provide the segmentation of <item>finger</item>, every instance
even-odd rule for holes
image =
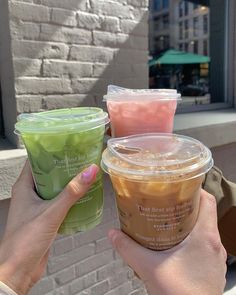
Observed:
[[[204,190],[202,188],[201,192],[200,205],[198,218],[195,226],[193,230],[193,235],[196,231],[197,235],[199,235],[199,229],[201,232],[203,228],[205,230],[208,232],[213,232],[218,231],[217,222],[217,216],[216,201],[214,196],[208,193]]]
[[[34,188],[34,182],[30,165],[28,160],[27,160],[16,182],[15,182],[14,186],[18,186],[20,184],[22,186],[27,187]]]
[[[148,274],[153,262],[153,254],[154,252],[143,247],[138,244],[121,231],[116,229],[111,229],[108,234],[108,237],[113,246],[117,251],[123,259],[140,277],[145,278],[145,274]],[[157,254],[155,259],[159,259],[158,258]]]
[[[54,199],[50,201],[49,210],[53,210],[55,219],[57,215],[57,219],[62,221],[66,215],[68,211],[72,206],[77,201],[84,196],[84,195],[89,189],[96,179],[96,176],[99,170],[98,166],[94,164],[93,164],[72,179],[61,193]]]

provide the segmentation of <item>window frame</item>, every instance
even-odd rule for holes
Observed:
[[[234,98],[234,70],[235,63],[231,61],[235,60],[235,56],[234,52],[236,49],[236,40],[230,36],[230,32],[235,32],[236,17],[234,14],[236,7],[236,3],[232,0],[225,0],[226,4],[225,29],[226,33],[224,43],[225,41],[224,48],[225,48],[224,52],[225,68],[224,74],[225,83],[224,96],[225,102],[212,103],[204,105],[192,105],[188,106],[184,105],[179,105],[177,109],[176,113],[188,113],[202,111],[216,110],[223,109],[234,108],[236,103],[236,98]]]

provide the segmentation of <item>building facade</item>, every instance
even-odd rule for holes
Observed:
[[[210,12],[208,7],[191,2],[193,1],[173,0],[150,0],[149,33],[149,47],[150,55],[156,55],[170,48],[176,49],[181,51],[192,52],[197,54],[208,55],[209,53],[209,24]]]

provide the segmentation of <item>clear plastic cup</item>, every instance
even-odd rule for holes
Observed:
[[[15,126],[15,132],[20,135],[25,145],[32,170],[37,191],[41,198],[46,200],[54,198],[57,194],[61,192],[68,182],[79,172],[93,163],[100,164],[106,122],[108,124],[108,114],[101,109],[89,107],[79,107],[81,108],[61,109],[37,113],[25,114],[18,115],[18,121]],[[60,233],[69,234],[79,231],[84,231],[92,228],[101,222],[103,207],[103,196],[102,173],[100,172],[97,177],[96,181],[85,196],[71,208],[62,225],[59,231]]]
[[[128,89],[110,85],[108,88],[108,94],[103,97],[106,102],[111,124],[111,133],[113,137],[119,137],[152,132],[171,133],[173,130],[173,124],[177,103],[181,96],[173,89]]]
[[[143,246],[155,250],[162,250],[170,248],[179,243],[190,233],[194,226],[198,215],[200,198],[200,191],[204,174],[208,172],[213,165],[213,160],[210,150],[200,142],[189,137],[172,134],[162,134],[154,133],[111,139],[108,142],[107,149],[103,152],[101,164],[102,169],[109,174],[116,194],[116,200],[119,216],[121,228],[123,231]]]

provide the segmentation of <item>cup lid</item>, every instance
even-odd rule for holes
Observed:
[[[107,95],[102,96],[104,101],[125,100],[141,100],[145,99],[156,100],[181,100],[181,96],[177,91],[176,89],[130,89],[121,87],[114,85],[110,85],[108,86]]]
[[[25,132],[30,133],[32,132],[37,133],[45,133],[56,132],[60,131],[71,132],[77,132],[84,131],[104,125],[109,123],[108,114],[99,108],[93,107],[77,107],[79,108],[57,109],[55,110],[36,113],[24,113],[20,114],[17,118],[17,122],[15,125],[15,133],[18,134],[22,132],[25,133]]]
[[[161,181],[176,181],[196,177],[206,173],[213,165],[212,155],[210,150],[198,140],[182,135],[163,133],[147,133],[120,138],[116,138],[108,140],[107,149],[103,152],[101,165],[104,171],[110,174],[118,174],[124,177],[140,180],[149,177],[156,178]]]

